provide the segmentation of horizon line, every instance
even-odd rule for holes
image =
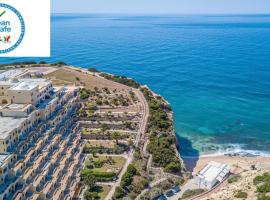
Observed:
[[[104,13],[84,12],[51,12],[52,15],[57,14],[85,14],[102,15],[148,15],[146,16],[161,15],[180,15],[178,16],[183,15],[270,15],[270,13],[115,13],[117,12],[110,13]]]

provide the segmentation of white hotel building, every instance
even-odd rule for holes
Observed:
[[[15,69],[0,73],[0,200],[19,199],[17,200],[30,199],[72,199],[78,186],[80,164],[84,158],[81,156],[82,148],[80,137],[77,133],[77,127],[73,119],[74,114],[79,106],[77,95],[79,88],[75,87],[53,87],[51,81],[40,78],[32,78],[27,70]]]

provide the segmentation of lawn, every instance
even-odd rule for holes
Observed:
[[[113,172],[118,173],[123,166],[125,164],[126,160],[124,157],[120,156],[100,156],[94,157],[92,155],[88,156],[85,162],[85,166],[93,166],[92,172]]]

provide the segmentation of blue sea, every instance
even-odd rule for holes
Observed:
[[[151,89],[165,97],[172,107],[175,115],[175,127],[181,144],[180,151],[184,155],[223,153],[235,151],[258,152],[265,154],[270,154],[270,15],[210,15],[164,16],[92,15],[52,15],[52,38],[51,42],[52,50],[52,58],[35,58],[0,59],[0,63],[29,60],[62,61],[72,65],[88,68],[94,68],[111,73],[132,77],[141,83],[148,85]]]

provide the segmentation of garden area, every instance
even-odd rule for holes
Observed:
[[[121,199],[125,197],[129,197],[129,199],[135,199],[140,193],[143,189],[147,188],[150,180],[146,173],[143,173],[139,168],[139,167],[134,165],[134,163],[131,164],[130,163],[127,169],[127,170],[123,176],[120,183],[120,186],[116,188],[115,194],[114,195],[114,199]]]
[[[125,157],[119,156],[103,156],[89,155],[86,160],[85,163],[85,168],[81,170],[81,175],[83,178],[88,175],[90,174],[94,176],[97,180],[98,181],[111,181],[115,179],[117,175],[121,170],[126,161]]]
[[[118,131],[114,131],[108,130],[104,132],[100,129],[82,128],[81,131],[82,137],[83,139],[100,140],[113,140],[118,143],[118,140],[122,140],[133,139],[132,134],[127,133],[129,132]]]
[[[84,183],[87,187],[85,191],[84,190],[83,198],[86,200],[104,200],[111,189],[111,186],[107,185],[98,185],[96,184],[97,180],[93,175],[89,174],[88,175],[84,177],[83,181]]]
[[[132,140],[126,143],[118,142],[118,144],[117,145],[116,141],[106,140],[91,140],[86,143],[84,147],[84,153],[88,153],[97,154],[95,153],[104,154],[122,154],[129,151],[130,148],[133,144]]]

